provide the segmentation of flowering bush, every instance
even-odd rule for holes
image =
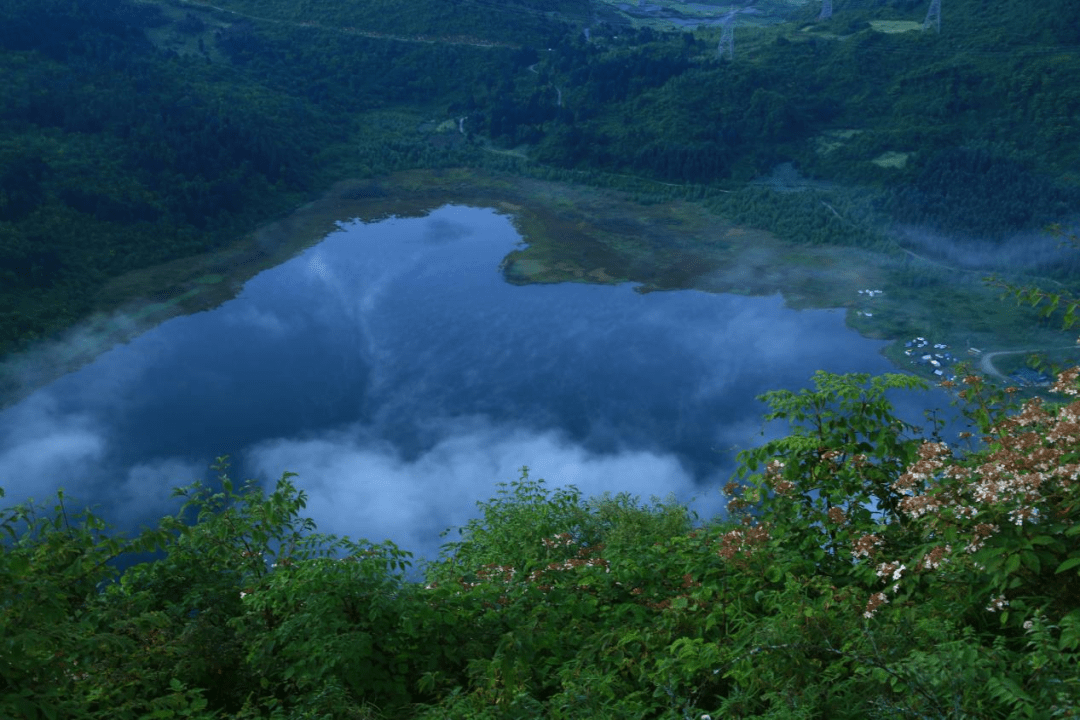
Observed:
[[[907,375],[836,375],[820,372],[813,377],[814,388],[797,391],[773,391],[761,397],[770,406],[766,421],[783,420],[789,424],[789,435],[739,455],[740,469],[735,478],[725,489],[731,498],[728,508],[772,525],[775,550],[801,557],[806,570],[845,575],[852,573],[851,548],[865,555],[887,535],[894,543],[910,522],[899,508],[904,497],[894,483],[914,457],[920,442],[917,429],[895,417],[886,394],[893,390],[926,388],[922,381]]]

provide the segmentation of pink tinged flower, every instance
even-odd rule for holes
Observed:
[[[906,566],[898,562],[892,562],[890,563],[883,563],[879,564],[876,573],[878,577],[886,578],[890,575],[892,580],[899,580]]]
[[[937,546],[927,553],[921,560],[916,569],[925,570],[933,570],[938,568],[949,559],[946,556],[952,552],[951,546],[947,544],[944,546]]]
[[[1061,393],[1074,396],[1078,394],[1077,380],[1080,375],[1080,368],[1075,367],[1062,371],[1059,375],[1056,381],[1051,388],[1051,392]]]
[[[780,495],[785,495],[791,491],[794,487],[794,483],[784,480],[780,480],[775,483],[774,488],[775,492]]]
[[[919,518],[929,513],[934,513],[940,508],[941,504],[940,500],[935,497],[927,495],[919,495],[902,498],[899,504],[900,510],[914,519]]]
[[[863,613],[864,618],[868,619],[872,618],[878,609],[883,605],[889,602],[887,596],[883,593],[879,592],[874,594],[871,596]]]
[[[924,442],[918,450],[919,458],[927,460],[950,456],[951,452],[945,442]]]
[[[854,543],[851,553],[854,558],[870,557],[876,548],[884,543],[879,536],[872,534],[866,534],[857,539]]]

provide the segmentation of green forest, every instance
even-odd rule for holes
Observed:
[[[220,5],[189,0],[5,0],[0,48],[0,355],[11,353],[116,303],[100,289],[125,272],[208,251],[311,199],[339,178],[375,176],[403,168],[475,167],[631,189],[645,198],[703,198],[715,211],[797,242],[881,245],[883,228],[900,221],[955,235],[991,240],[1066,219],[1077,198],[1080,138],[1077,39],[1080,9],[1068,0],[1041,3],[1018,17],[1007,2],[954,1],[942,31],[889,33],[871,24],[921,16],[919,2],[837,2],[833,19],[816,22],[816,6],[796,7],[783,25],[738,27],[736,58],[717,58],[718,28],[672,33],[596,20],[585,0],[492,2],[411,0],[412,13],[394,12],[394,3],[220,0]],[[795,167],[807,184],[795,199],[756,181],[784,162]],[[839,222],[821,203],[835,207],[840,194],[855,222]]]
[[[764,395],[765,419],[787,424],[788,435],[741,454],[723,518],[698,518],[674,501],[553,489],[523,470],[426,564],[390,544],[325,536],[304,515],[303,479],[285,474],[273,489],[231,479],[223,457],[214,484],[179,489],[176,513],[141,533],[127,536],[65,499],[0,508],[0,717],[15,720],[104,718],[472,719],[551,718],[1057,718],[1080,717],[1080,383],[1068,371],[1057,378],[1058,400],[1021,401],[972,374],[950,388],[974,425],[967,447],[945,445],[935,422],[914,428],[893,415],[891,393],[923,386],[911,376],[815,376],[807,390]],[[719,27],[672,33],[628,21],[581,0],[0,0],[0,357],[19,352],[121,302],[104,288],[127,273],[218,249],[319,196],[336,181],[416,168],[472,168],[617,188],[645,202],[681,198],[794,243],[879,249],[895,245],[887,231],[898,223],[984,244],[1073,219],[1080,191],[1080,3],[1054,0],[1023,6],[1004,0],[945,0],[941,30],[892,31],[900,21],[922,24],[928,2],[836,0],[832,19],[818,20],[819,3],[792,4],[780,25],[742,19],[734,30],[735,56],[719,57]],[[1055,295],[1031,291],[1021,299],[1065,309],[1079,265],[1066,262],[1045,271]],[[797,172],[795,187],[770,180],[779,165]]]

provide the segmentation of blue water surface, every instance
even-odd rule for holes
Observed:
[[[732,471],[734,452],[760,442],[762,405],[753,398],[768,389],[804,387],[815,370],[887,372],[881,342],[864,339],[845,326],[842,310],[788,310],[780,297],[748,297],[687,291],[637,293],[633,287],[574,284],[512,286],[503,280],[498,263],[521,242],[508,217],[490,209],[446,206],[420,218],[341,223],[338,231],[293,259],[250,280],[238,297],[213,310],[170,320],[0,413],[0,482],[12,500],[47,496],[61,485],[124,527],[175,511],[169,488],[211,476],[207,468],[216,456],[231,455],[236,475],[267,480],[294,470],[320,529],[375,540],[390,538],[423,555],[434,555],[439,531],[475,516],[475,501],[492,496],[496,483],[513,480],[524,465],[553,485],[576,484],[587,495],[613,491],[694,499],[703,515],[719,511],[724,501],[717,491]]]

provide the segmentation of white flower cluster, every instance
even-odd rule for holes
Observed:
[[[549,538],[543,538],[541,541],[544,546],[548,548],[563,547],[568,547],[574,544],[573,536],[569,533],[561,533]]]
[[[884,593],[879,592],[872,595],[869,600],[863,614],[864,618],[869,619],[873,617],[879,607],[890,602]]]
[[[906,568],[906,565],[898,562],[891,563],[883,563],[878,566],[876,575],[879,577],[885,577],[891,574],[891,579],[895,581],[900,579],[903,572]]]
[[[866,534],[855,541],[854,546],[851,552],[852,556],[857,559],[863,557],[869,558],[874,549],[882,545],[884,541],[879,536],[872,534]]]

